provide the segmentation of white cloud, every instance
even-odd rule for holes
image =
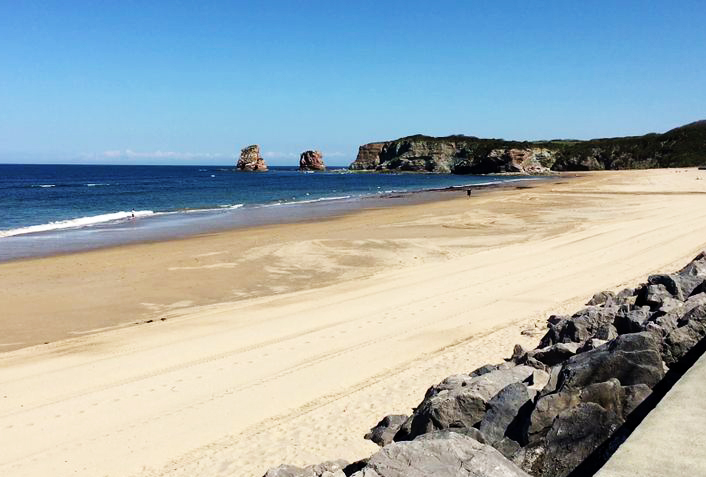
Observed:
[[[286,158],[299,158],[300,154],[292,152],[265,151],[261,153],[263,158],[269,159]]]
[[[123,150],[107,150],[97,154],[83,154],[84,157],[115,159],[168,159],[181,160],[204,159],[213,159],[232,158],[233,154],[198,152],[188,152],[166,151],[159,150],[153,151],[135,151],[131,149]]]

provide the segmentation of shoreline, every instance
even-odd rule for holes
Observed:
[[[575,312],[597,290],[616,290],[642,281],[647,274],[676,270],[706,244],[706,173],[693,169],[588,173],[573,181],[539,184],[529,189],[507,189],[433,203],[363,211],[326,221],[234,231],[177,241],[144,244],[26,261],[0,264],[0,291],[6,312],[0,319],[5,341],[35,342],[53,332],[50,345],[22,346],[0,354],[0,380],[5,398],[0,399],[0,444],[5,451],[0,459],[0,473],[11,475],[129,475],[135,477],[178,477],[192,475],[262,475],[266,469],[285,461],[299,466],[339,457],[351,461],[371,454],[377,447],[361,437],[386,413],[409,413],[432,381],[507,357],[510,344],[535,345],[549,313]],[[96,329],[123,320],[152,319],[150,323],[94,333],[68,334],[65,330]]]
[[[552,180],[532,181],[529,189],[519,182],[492,184],[479,190],[470,199],[453,189],[417,192],[371,202],[372,206],[358,208],[341,214],[276,224],[266,224],[203,232],[196,235],[138,242],[43,256],[21,258],[0,262],[0,290],[25,290],[28,296],[13,292],[4,298],[8,315],[0,321],[0,328],[6,332],[0,343],[0,354],[29,346],[42,345],[77,336],[147,324],[187,313],[190,309],[323,287],[339,281],[366,278],[385,269],[403,269],[409,260],[438,261],[448,258],[448,252],[439,253],[434,247],[419,250],[416,241],[410,242],[404,228],[398,233],[395,221],[408,221],[432,211],[445,212],[446,204],[455,203],[463,209],[478,202],[492,201],[514,191],[522,192],[566,182],[566,176]],[[464,228],[442,227],[441,236],[451,235],[456,240],[465,235]],[[75,303],[73,296],[78,289],[92,291],[81,306]],[[359,240],[352,246],[338,244],[350,238],[348,230],[352,225]],[[368,235],[368,223],[380,223],[380,233]],[[54,304],[51,321],[45,320],[48,304]],[[282,263],[281,270],[271,270],[274,260]],[[229,283],[235,277],[241,283],[235,288]],[[173,290],[154,285],[167,282]],[[302,281],[297,275],[309,277]],[[72,276],[78,272],[86,275]]]
[[[126,219],[83,226],[18,234],[0,238],[4,251],[0,253],[0,264],[17,261],[97,250],[130,245],[186,239],[204,234],[219,233],[262,226],[295,224],[330,219],[366,210],[420,204],[453,199],[451,193],[471,189],[479,193],[497,189],[517,187],[526,182],[543,182],[578,177],[578,173],[564,173],[547,176],[508,178],[496,183],[486,182],[475,184],[384,193],[379,195],[370,195],[338,197],[326,197],[318,199],[270,204],[257,204],[219,209],[198,209],[168,212],[159,212],[131,221]],[[31,250],[34,239],[44,240],[43,249]],[[96,238],[95,233],[110,233]],[[47,224],[26,227],[40,227]]]

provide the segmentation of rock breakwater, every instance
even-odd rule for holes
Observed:
[[[706,340],[706,253],[702,253],[677,273],[651,275],[644,284],[617,292],[606,291],[595,294],[583,309],[570,316],[549,316],[547,331],[535,349],[526,350],[517,345],[506,362],[484,366],[472,371],[451,376],[431,387],[409,416],[393,415],[384,417],[365,437],[381,446],[381,450],[369,458],[352,464],[337,461],[304,468],[281,466],[267,472],[266,477],[335,477],[508,476],[562,477],[572,475],[592,475],[587,470],[605,460],[622,441],[669,381],[673,381]]]

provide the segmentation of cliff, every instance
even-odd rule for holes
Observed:
[[[584,140],[517,141],[498,139],[487,139],[461,135],[442,137],[433,137],[421,135],[410,136],[391,141],[377,142],[360,146],[357,158],[349,167],[353,170],[434,172],[464,174],[479,174],[513,172],[527,174],[539,174],[551,171],[565,171],[697,166],[706,163],[706,121],[699,121],[659,134],[654,133],[641,136]]]

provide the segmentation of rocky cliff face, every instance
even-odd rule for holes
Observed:
[[[532,147],[493,147],[503,145],[501,141],[461,137],[437,138],[426,138],[421,135],[394,141],[367,144],[360,147],[357,160],[349,167],[353,170],[400,171],[451,173],[463,174],[468,173],[482,174],[490,173],[513,172],[527,174],[536,174],[547,173],[554,161],[554,153],[546,148]]]
[[[706,121],[699,121],[669,131],[663,134],[648,134],[643,136],[586,140],[560,140],[524,142],[498,139],[485,139],[468,136],[433,137],[418,135],[385,142],[377,142],[360,146],[357,158],[349,168],[353,170],[437,172],[443,173],[472,174],[502,173],[543,174],[551,170],[562,171],[649,168],[658,167],[686,167],[706,164]]]
[[[264,160],[260,155],[259,145],[252,145],[244,148],[241,151],[240,157],[236,166],[238,170],[245,171],[267,171],[268,169]]]
[[[378,142],[374,143],[371,143],[360,146],[356,160],[348,167],[352,170],[376,170],[380,164],[380,154],[382,150],[388,143],[386,142]]]
[[[299,170],[305,170],[322,171],[326,169],[323,159],[323,155],[320,151],[316,150],[307,150],[300,155]]]

